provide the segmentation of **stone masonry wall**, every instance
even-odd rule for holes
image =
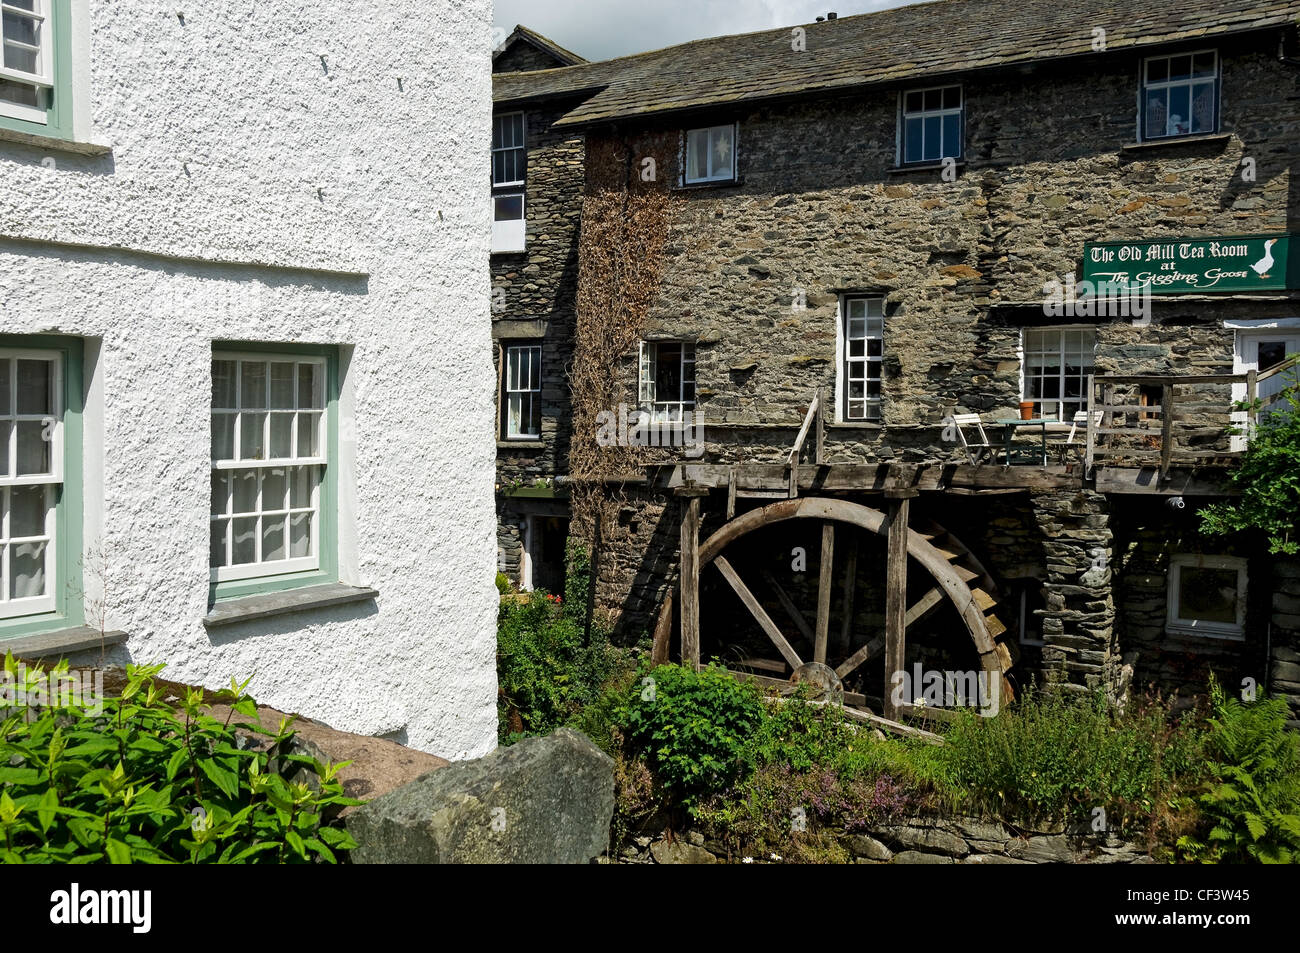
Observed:
[[[1011,417],[1020,398],[1019,337],[1023,324],[1099,324],[1098,370],[1230,372],[1233,335],[1222,327],[1223,317],[1258,316],[1256,305],[1161,305],[1152,327],[1135,327],[1126,320],[1051,319],[1005,306],[1041,301],[1043,281],[1077,271],[1085,240],[1276,232],[1289,224],[1290,160],[1284,144],[1300,134],[1300,121],[1286,100],[1296,92],[1296,72],[1266,52],[1224,48],[1223,114],[1225,137],[1216,141],[1133,149],[1136,60],[1117,58],[1111,73],[1033,75],[1033,109],[1026,109],[1026,79],[968,81],[968,160],[955,182],[943,182],[938,169],[894,171],[895,93],[754,108],[736,115],[703,116],[698,123],[739,119],[739,185],[679,190],[662,291],[648,336],[697,339],[700,401],[719,460],[755,454],[727,453],[724,426],[796,426],[817,387],[834,388],[837,297],[848,290],[886,296],[883,423],[888,427],[834,427],[829,435],[832,459],[873,459],[918,442],[921,455],[953,456],[955,448],[935,440],[943,417],[955,408]],[[1258,181],[1243,184],[1238,173],[1246,155],[1257,160]],[[789,445],[789,434],[772,435],[773,449]],[[798,290],[806,296],[806,311],[791,307]],[[628,133],[633,151],[643,139]]]
[[[572,358],[576,301],[577,262],[583,178],[583,138],[570,132],[550,128],[560,111],[527,110],[526,115],[528,162],[526,186],[527,250],[521,254],[494,254],[490,263],[494,296],[493,333],[497,343],[542,343],[542,424],[540,441],[498,441],[498,482],[531,484],[564,471],[572,415],[566,369]],[[498,346],[495,356],[500,373],[501,350]]]
[[[860,833],[832,832],[833,849],[821,848],[829,858],[837,854],[842,862],[860,864],[1149,864],[1155,861],[1139,846],[1109,835],[1071,829],[1062,824],[1014,826],[964,816],[941,820],[917,817],[890,824],[878,824]],[[722,843],[695,829],[668,838],[667,833],[635,836],[619,850],[618,857],[604,862],[658,864],[767,863],[783,861],[781,855],[737,856]]]

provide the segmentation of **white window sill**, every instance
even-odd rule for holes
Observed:
[[[112,147],[110,143],[89,141],[78,141],[26,132],[0,127],[0,141],[13,142],[47,150],[89,156],[99,156],[111,153]]]
[[[340,583],[331,583],[218,601],[203,619],[203,624],[208,628],[282,615],[294,612],[367,601],[377,598],[379,592],[373,588],[356,587]]]

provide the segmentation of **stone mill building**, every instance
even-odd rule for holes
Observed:
[[[492,155],[493,323],[499,387],[497,490],[499,568],[524,587],[562,587],[566,536],[595,547],[598,604],[630,639],[652,636],[658,657],[718,658],[736,672],[770,683],[801,681],[889,715],[918,709],[887,689],[898,671],[982,672],[1013,693],[1032,683],[1060,693],[1203,692],[1211,670],[1228,686],[1257,685],[1289,696],[1300,712],[1300,562],[1270,554],[1263,536],[1201,534],[1199,510],[1236,493],[1231,478],[1259,420],[1283,407],[1300,341],[1300,193],[1294,169],[1300,150],[1300,2],[1194,0],[1176,5],[942,0],[588,63],[523,27],[496,54]]]

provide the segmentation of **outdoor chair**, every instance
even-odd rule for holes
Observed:
[[[971,465],[979,465],[987,455],[988,462],[996,462],[998,447],[991,442],[983,428],[981,419],[978,414],[954,414],[951,418],[960,441]],[[978,436],[978,441],[973,441],[968,438],[965,428],[972,427]]]

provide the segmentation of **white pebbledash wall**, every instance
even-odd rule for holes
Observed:
[[[216,0],[195,4],[74,0],[77,39],[87,54],[79,92],[90,137],[110,150],[96,156],[0,140],[0,332],[73,334],[87,339],[86,550],[107,557],[102,587],[108,627],[131,635],[119,659],[166,664],[165,677],[217,687],[250,676],[257,699],[357,733],[384,734],[452,760],[480,756],[495,745],[494,385],[489,328],[490,0],[386,0],[382,3]],[[214,339],[343,345],[340,581],[379,590],[374,602],[297,613],[207,630],[210,358]],[[84,580],[93,601],[100,579]]]

